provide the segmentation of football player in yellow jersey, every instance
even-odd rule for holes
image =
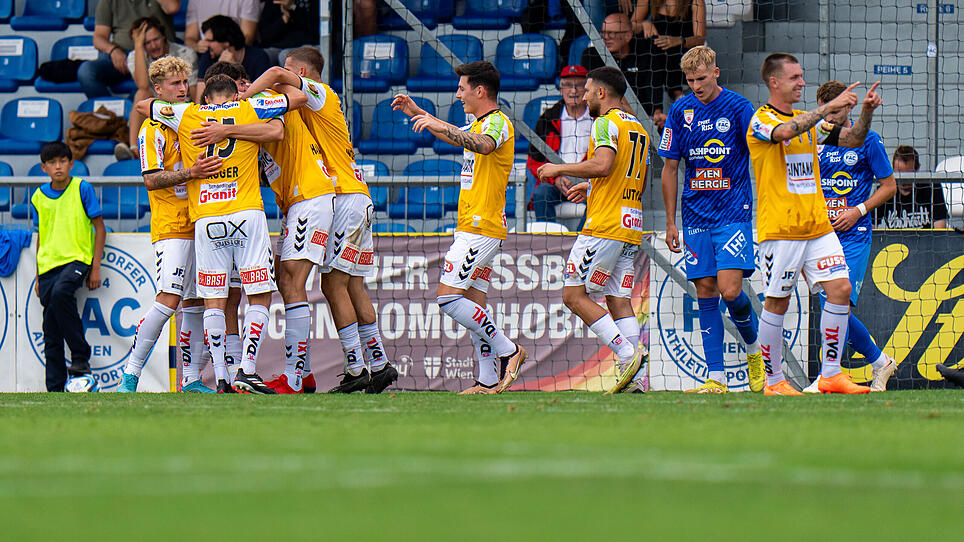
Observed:
[[[151,234],[157,265],[158,293],[153,304],[139,321],[132,349],[124,370],[119,392],[135,392],[143,368],[165,322],[169,320],[180,303],[182,307],[181,327],[178,331],[178,344],[182,357],[182,392],[213,393],[200,382],[203,302],[196,297],[194,282],[194,226],[188,215],[188,204],[185,181],[209,177],[220,169],[222,161],[218,156],[201,156],[190,169],[183,169],[176,132],[157,121],[145,120],[140,127],[138,142],[141,167],[151,206]],[[179,103],[187,100],[191,68],[184,60],[173,57],[164,57],[151,64],[149,72],[157,97],[168,102]]]
[[[344,378],[330,393],[349,393],[363,390],[367,393],[379,393],[398,379],[398,372],[389,362],[378,329],[375,311],[365,285],[365,278],[374,272],[374,248],[371,228],[373,208],[368,188],[361,171],[355,162],[353,147],[340,100],[328,85],[318,82],[324,63],[324,57],[314,47],[301,47],[287,52],[284,68],[271,68],[255,81],[244,95],[249,96],[278,84],[287,84],[302,89],[309,101],[300,111],[303,120],[320,147],[325,171],[334,183],[336,195],[331,229],[323,267],[322,289],[329,305],[345,355]]]
[[[642,240],[642,194],[645,188],[649,135],[634,116],[619,109],[627,84],[621,71],[612,67],[600,67],[589,72],[584,98],[594,119],[587,159],[576,164],[545,164],[536,171],[542,180],[562,175],[592,179],[570,187],[568,198],[576,203],[588,200],[585,226],[573,245],[566,265],[563,298],[565,305],[585,322],[601,341],[617,355],[621,371],[617,382],[606,394],[621,392],[633,380],[641,365],[642,349],[637,346],[640,330],[630,299],[634,282],[634,260]],[[608,312],[589,296],[605,294]]]
[[[275,288],[274,264],[259,187],[260,179],[257,144],[242,140],[229,139],[221,144],[207,146],[205,153],[218,155],[225,161],[216,175],[187,184],[191,219],[195,220],[195,248],[198,292],[205,300],[204,327],[220,390],[229,385],[224,359],[225,310],[229,273],[236,266],[249,302],[245,312],[243,359],[234,381],[234,388],[245,392],[275,394],[256,373],[256,363],[268,319],[267,305]],[[232,79],[219,75],[209,79],[205,87],[206,105],[148,102],[151,118],[178,130],[185,166],[193,166],[194,158],[203,148],[194,144],[190,137],[191,131],[206,121],[243,124],[265,121],[264,131],[279,141],[283,135],[283,126],[266,122],[304,104],[305,95],[296,89],[288,89],[285,95],[237,101],[237,86]]]
[[[835,98],[811,111],[794,110],[792,105],[800,100],[805,82],[799,61],[787,53],[770,54],[764,61],[760,74],[769,90],[769,102],[754,113],[746,136],[757,183],[759,252],[763,265],[763,285],[766,297],[759,323],[759,340],[767,375],[766,395],[802,395],[785,380],[782,372],[783,320],[789,305],[789,297],[801,272],[812,292],[826,291],[827,299],[821,317],[821,374],[817,388],[824,393],[867,393],[871,389],[853,383],[840,368],[840,356],[846,343],[851,287],[844,251],[829,220],[821,185],[817,147],[822,144],[849,147],[861,147],[868,132],[874,110],[883,102],[876,92],[879,82],[872,86],[864,99],[860,118],[850,127],[835,126],[824,118],[854,106],[859,100],[853,90],[859,83],[852,84]]]
[[[324,171],[320,147],[306,127],[298,111],[290,111],[284,114],[284,140],[263,144],[260,157],[262,172],[274,192],[282,213],[282,234],[278,240],[277,253],[280,257],[278,284],[285,306],[285,349],[286,363],[284,372],[266,384],[280,394],[313,392],[316,386],[310,365],[309,333],[311,319],[307,297],[306,282],[313,265],[323,265],[334,206],[334,186]],[[211,123],[191,134],[197,144],[214,144],[228,138],[256,140],[261,130],[257,124],[237,125]],[[242,65],[218,62],[209,69],[233,78],[247,90],[247,75]],[[266,90],[257,96],[277,94],[275,90]]]
[[[475,61],[455,67],[455,73],[460,77],[456,97],[464,103],[464,111],[477,119],[466,129],[456,127],[425,112],[407,95],[399,94],[393,100],[392,107],[413,118],[413,131],[427,130],[441,140],[464,149],[457,224],[453,242],[445,257],[437,298],[440,309],[468,330],[472,338],[479,364],[479,377],[475,384],[461,393],[466,394],[501,393],[516,380],[527,355],[525,349],[513,343],[497,326],[494,319],[486,310],[486,297],[491,270],[490,263],[499,251],[506,236],[505,208],[506,188],[514,157],[514,131],[509,119],[498,109],[499,72],[489,61]],[[498,361],[504,365],[505,371],[500,380]]]

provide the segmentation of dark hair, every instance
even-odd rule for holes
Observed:
[[[286,58],[290,58],[308,65],[320,75],[324,67],[324,57],[318,49],[308,46],[303,46],[291,50],[286,54]]]
[[[846,88],[844,84],[836,80],[832,80],[822,84],[817,90],[816,97],[819,103],[826,104],[839,96]]]
[[[618,68],[608,66],[604,66],[592,70],[588,73],[587,78],[606,87],[607,89],[615,94],[617,98],[622,98],[625,94],[627,88],[627,84],[624,75]]]
[[[209,104],[214,96],[232,96],[237,93],[237,87],[235,80],[225,75],[216,75],[205,80],[205,87],[203,96]]]
[[[73,160],[71,148],[61,141],[53,141],[45,144],[42,148],[40,155],[41,162],[44,163],[57,158],[65,158],[69,160]]]
[[[913,162],[915,171],[920,170],[920,163],[919,154],[914,147],[907,145],[901,145],[896,148],[893,157],[893,161],[901,160],[903,162]]]
[[[161,33],[165,40],[167,40],[166,29],[160,21],[154,15],[149,17],[142,17],[135,20],[131,25],[129,32],[130,37],[133,38],[133,32],[143,24],[147,23],[147,29],[154,29]]]
[[[490,61],[480,60],[459,65],[455,69],[455,74],[460,77],[465,76],[469,85],[473,87],[482,86],[484,87],[489,98],[496,99],[500,89],[500,75],[496,67]]]
[[[764,83],[768,84],[770,77],[775,75],[778,71],[783,69],[785,63],[799,64],[798,59],[792,55],[787,53],[774,53],[766,57],[761,68],[761,75]]]
[[[242,80],[250,80],[245,68],[241,64],[219,61],[208,67],[205,73],[205,85],[210,78],[221,75],[226,76],[235,81]]]
[[[202,35],[209,30],[212,32],[213,41],[220,42],[226,42],[231,46],[239,50],[245,48],[245,37],[238,23],[229,17],[224,15],[215,15],[204,21],[201,26],[201,31]]]

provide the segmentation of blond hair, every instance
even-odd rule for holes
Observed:
[[[178,76],[189,76],[191,72],[191,66],[185,60],[170,56],[164,56],[151,63],[148,74],[153,84],[159,84],[163,81],[171,77]]]
[[[680,62],[680,66],[683,72],[687,73],[691,73],[695,71],[702,65],[712,68],[716,67],[716,52],[707,46],[697,46],[688,50],[682,57]]]

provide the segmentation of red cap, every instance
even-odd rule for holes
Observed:
[[[571,77],[586,77],[588,73],[587,69],[585,67],[578,65],[568,65],[563,68],[560,74],[560,78]]]

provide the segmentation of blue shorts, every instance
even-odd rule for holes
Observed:
[[[755,269],[755,265],[751,222],[729,224],[708,228],[686,228],[683,240],[686,276],[690,280],[717,276],[718,271],[729,269],[742,269],[744,278],[752,275]]]
[[[856,306],[857,301],[868,265],[871,251],[871,244],[868,239],[867,241],[850,241],[842,243],[846,260],[849,270],[849,278],[852,289],[850,300],[852,305]]]

